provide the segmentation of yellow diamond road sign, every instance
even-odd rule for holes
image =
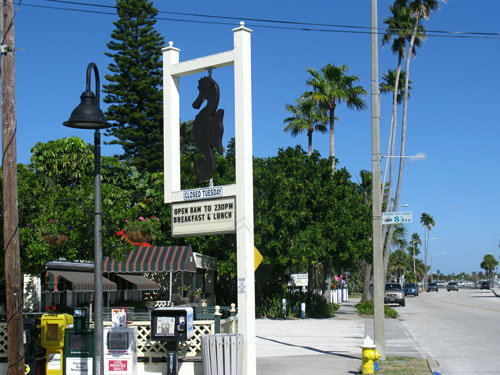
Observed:
[[[256,247],[254,247],[254,271],[258,268],[261,263],[263,259],[263,257],[261,253],[260,253]]]

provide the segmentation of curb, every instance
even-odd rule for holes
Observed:
[[[429,366],[431,370],[433,375],[438,375],[442,374],[440,372],[439,364],[435,359],[431,358],[427,358],[427,361]]]

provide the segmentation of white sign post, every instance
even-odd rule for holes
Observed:
[[[411,211],[408,211],[404,212],[383,212],[382,215],[382,225],[396,224],[400,224],[411,223],[412,221],[412,213]]]
[[[243,375],[256,375],[255,318],[254,246],[253,188],[252,113],[251,70],[251,30],[245,28],[243,21],[240,27],[233,30],[234,50],[179,63],[179,51],[170,41],[169,46],[163,49],[164,115],[164,169],[165,173],[164,195],[165,203],[183,202],[190,199],[203,199],[202,194],[213,194],[220,198],[235,197],[236,215],[238,302],[238,330],[244,337],[244,350]],[[197,189],[182,191],[180,184],[180,134],[179,81],[180,77],[234,64],[235,123],[236,184],[223,186],[221,190],[203,191]]]

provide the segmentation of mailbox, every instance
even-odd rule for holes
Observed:
[[[41,321],[41,346],[46,349],[46,375],[63,375],[63,351],[65,336],[65,330],[73,326],[73,316],[66,314],[43,314]]]
[[[167,341],[167,375],[176,375],[178,372],[178,361],[177,350],[179,342],[190,339],[194,335],[193,322],[193,311],[192,307],[167,307],[154,309],[151,313],[151,341]]]
[[[166,307],[154,309],[151,314],[151,341],[184,341],[190,339],[193,335],[194,331],[193,326],[193,316],[194,316],[192,307]]]
[[[74,324],[72,328],[66,329],[64,343],[64,363],[65,375],[88,375],[92,374],[94,350],[93,334],[93,330],[89,329],[87,323],[87,316],[86,309],[82,308],[75,308],[74,313]]]

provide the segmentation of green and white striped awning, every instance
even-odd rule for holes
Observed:
[[[44,282],[45,292],[60,292],[64,291],[87,292],[94,292],[94,272],[65,271],[61,270],[46,270],[44,277]],[[102,276],[103,291],[117,291],[117,284],[103,277]]]
[[[108,257],[104,258],[103,263],[103,272],[108,273],[133,273],[156,272],[196,272],[196,264],[191,246],[140,246],[129,253],[123,261],[119,261]]]

